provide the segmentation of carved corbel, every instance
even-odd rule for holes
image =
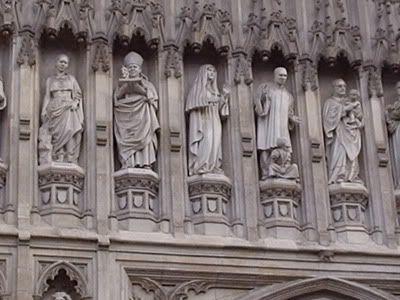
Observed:
[[[95,72],[99,71],[108,72],[110,69],[110,50],[105,39],[99,39],[94,41],[93,47],[95,47],[94,50],[94,56],[93,61],[92,68]]]
[[[247,59],[246,54],[242,51],[236,51],[232,54],[235,59],[235,71],[234,80],[235,84],[240,84],[243,80],[246,85],[250,85],[253,81],[251,67],[251,62]]]
[[[179,78],[183,75],[182,68],[182,55],[179,51],[178,46],[172,44],[168,45],[167,44],[164,48],[167,52],[167,54],[165,66],[165,75],[167,78],[173,76],[175,76],[175,78]]]
[[[36,57],[35,53],[36,49],[36,43],[34,39],[34,35],[31,31],[26,31],[21,33],[22,39],[18,53],[17,58],[17,64],[21,66],[25,64],[25,65],[32,66],[36,64]]]
[[[317,72],[316,66],[312,64],[312,62],[308,60],[307,60],[303,62],[303,84],[302,84],[304,91],[308,91],[309,90],[314,91],[318,89],[318,85]]]

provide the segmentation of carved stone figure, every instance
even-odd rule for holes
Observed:
[[[292,163],[291,156],[291,152],[289,148],[288,143],[285,139],[279,138],[277,142],[277,147],[271,151],[270,162],[268,170],[268,177],[274,178],[281,178],[292,179],[299,180],[299,175],[298,168],[296,164]]]
[[[114,116],[115,121],[114,125],[115,133],[119,154],[119,159],[123,168],[142,168],[151,169],[151,165],[156,161],[156,157],[158,145],[157,136],[156,132],[159,130],[160,126],[157,118],[158,98],[157,92],[154,86],[142,72],[143,58],[138,54],[134,52],[130,52],[125,56],[122,69],[122,77],[118,81],[118,85],[114,93]]]
[[[257,117],[257,148],[260,152],[260,158],[261,180],[267,179],[269,175],[271,160],[271,152],[278,147],[278,140],[283,141],[285,147],[290,154],[292,151],[289,130],[293,128],[295,124],[300,122],[300,119],[294,115],[294,101],[293,97],[284,86],[287,79],[287,70],[282,67],[274,69],[274,83],[265,83],[259,86],[254,100]]]
[[[392,151],[392,168],[393,172],[394,184],[396,189],[400,189],[400,80],[396,85],[396,91],[397,97],[396,102],[392,104],[387,106],[386,113],[386,118],[388,126],[388,130],[390,135],[390,144]]]
[[[52,296],[54,300],[72,300],[71,296],[70,296],[64,292],[57,292],[52,295]]]
[[[186,102],[186,110],[189,114],[189,175],[199,175],[209,173],[223,173],[221,168],[222,162],[221,140],[222,136],[222,130],[221,117],[224,118],[229,115],[229,88],[225,85],[221,94],[217,86],[217,73],[214,66],[207,64],[201,66],[190,90]]]
[[[0,77],[0,110],[2,110],[7,106],[7,102],[4,90],[3,80]]]
[[[361,129],[363,126],[363,115],[360,100],[360,93],[356,90],[351,90],[349,96],[346,95],[346,84],[343,79],[338,79],[333,82],[334,91],[332,96],[326,100],[323,110],[323,123],[326,141],[328,155],[329,177],[329,183],[351,182],[362,183],[358,176],[359,174],[359,166],[358,159],[361,149]]]
[[[83,129],[84,115],[83,117],[82,93],[78,83],[74,76],[68,74],[67,71],[69,63],[69,57],[63,54],[58,56],[56,66],[57,74],[47,79],[44,101],[41,115],[42,123],[39,134],[39,154],[41,164],[48,163],[49,158],[51,161],[75,163],[76,165],[79,156],[81,140]]]

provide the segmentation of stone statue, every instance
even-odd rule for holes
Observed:
[[[329,184],[344,182],[350,182],[363,183],[359,178],[359,166],[358,159],[361,149],[361,129],[363,126],[363,116],[360,99],[360,93],[356,90],[351,90],[349,96],[346,95],[346,84],[343,79],[338,79],[333,82],[334,91],[332,96],[326,100],[323,110],[323,124],[326,140],[329,171]]]
[[[0,77],[0,110],[2,110],[7,106],[7,102],[4,90],[3,80]]]
[[[229,89],[225,84],[221,94],[217,86],[217,73],[214,66],[207,64],[200,67],[194,82],[189,92],[186,102],[186,112],[189,113],[189,163],[189,175],[197,175],[209,173],[223,173],[221,168],[222,164],[222,153],[221,148],[222,130],[221,117],[224,118],[229,115]]]
[[[52,295],[52,296],[54,300],[72,300],[71,295],[70,297],[67,293],[63,292],[57,292]]]
[[[143,59],[138,53],[130,52],[125,56],[122,69],[122,77],[118,81],[118,85],[114,93],[114,125],[115,133],[119,154],[119,159],[123,168],[142,168],[151,169],[152,165],[156,160],[158,144],[156,132],[159,130],[160,126],[157,118],[158,98],[157,92],[154,86],[142,72]]]
[[[400,80],[396,85],[396,91],[397,97],[396,102],[392,104],[387,106],[386,113],[386,119],[389,133],[390,137],[390,144],[392,151],[392,166],[394,181],[395,189],[400,189]]]
[[[272,150],[270,156],[270,163],[268,169],[268,174],[267,174],[269,178],[281,178],[298,180],[299,178],[298,166],[291,161],[291,153],[290,149],[288,145],[289,144],[285,139],[279,138],[277,141],[277,147]]]
[[[294,101],[293,97],[284,86],[287,79],[287,71],[284,67],[279,67],[274,70],[274,83],[265,83],[259,86],[254,101],[257,118],[257,148],[260,152],[260,158],[261,180],[267,179],[269,175],[271,160],[271,152],[278,147],[278,140],[285,143],[284,147],[290,154],[292,151],[289,130],[293,129],[295,124],[300,122],[300,118],[294,115]]]
[[[58,56],[56,66],[56,75],[48,78],[46,82],[46,87],[44,100],[41,117],[42,121],[42,125],[39,132],[39,150],[40,164],[47,163],[53,161],[62,162],[77,163],[79,155],[84,120],[82,102],[82,93],[78,83],[74,76],[70,75],[66,72],[69,64],[69,59],[67,55],[63,54]]]

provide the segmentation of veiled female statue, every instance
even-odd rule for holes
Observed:
[[[208,173],[223,173],[221,168],[222,162],[222,153],[221,149],[222,131],[221,117],[224,118],[229,115],[229,105],[228,101],[229,95],[229,89],[224,87],[221,95],[217,86],[217,73],[214,66],[208,64],[200,67],[194,82],[189,92],[186,102],[186,110],[189,114],[189,175],[196,175]]]
[[[39,137],[40,141],[39,148],[41,158],[41,163],[51,161],[77,163],[79,155],[84,122],[82,99],[82,93],[78,83],[74,76],[67,73],[69,63],[69,59],[67,55],[63,54],[57,57],[56,68],[56,75],[49,77],[46,82],[46,87],[41,117],[42,121],[42,126],[40,130]],[[50,154],[45,160],[46,153]]]
[[[156,161],[157,147],[157,132],[160,127],[157,117],[158,101],[158,96],[154,86],[142,72],[143,58],[138,54],[134,52],[130,52],[125,56],[122,71],[122,77],[118,81],[118,85],[114,93],[114,126],[116,139],[119,152],[119,159],[123,168],[142,168],[151,169],[151,165]]]
[[[390,142],[392,157],[392,168],[393,172],[394,184],[396,189],[400,189],[400,80],[396,85],[396,94],[397,98],[395,102],[387,107],[386,114],[386,118],[388,126],[388,129],[390,137]]]

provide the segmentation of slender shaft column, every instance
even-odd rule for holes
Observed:
[[[380,70],[373,66],[367,66],[359,71],[359,77],[365,117],[365,122],[363,146],[365,147],[364,153],[365,157],[364,160],[368,186],[370,191],[369,208],[372,238],[378,243],[384,243],[391,247],[395,247],[396,243],[395,233],[396,223],[396,212],[395,201],[393,193],[393,186],[390,169],[388,163],[389,153],[384,114],[382,87],[380,76]]]
[[[318,231],[320,244],[326,245],[330,243],[331,239],[332,221],[329,196],[327,189],[328,184],[327,179],[327,168],[325,158],[324,140],[322,128],[321,106],[316,67],[306,59],[302,61],[301,67],[303,77],[302,84],[304,93],[297,89],[297,94],[301,96],[297,100],[300,113],[304,113],[303,121],[300,125],[300,139],[302,179],[304,188],[304,202],[302,208],[304,215],[306,237],[313,240],[313,232],[314,228]],[[297,75],[297,87],[301,86]]]

